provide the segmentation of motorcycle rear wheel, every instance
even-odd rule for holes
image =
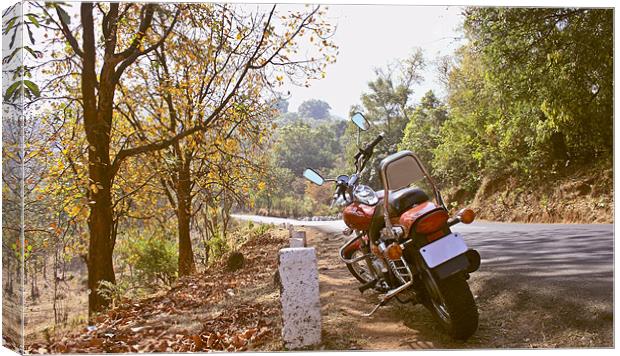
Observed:
[[[476,304],[468,284],[466,280],[460,275],[453,276],[441,281],[436,281],[427,270],[423,279],[427,294],[423,304],[432,314],[449,336],[458,340],[465,340],[475,333],[478,327],[479,316]]]

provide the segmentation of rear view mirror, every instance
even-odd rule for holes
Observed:
[[[364,116],[364,115],[358,112],[354,114],[351,118],[352,121],[360,130],[365,131],[369,129],[370,125],[368,121]]]
[[[324,178],[317,172],[312,169],[306,169],[303,174],[304,177],[310,181],[320,186],[325,182]]]

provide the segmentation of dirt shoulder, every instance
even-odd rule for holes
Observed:
[[[471,276],[470,285],[478,304],[480,319],[479,330],[466,342],[456,342],[443,334],[429,312],[420,305],[404,305],[394,301],[369,318],[362,317],[361,313],[369,312],[377,301],[378,294],[369,290],[361,296],[357,288],[359,284],[349,273],[344,264],[338,260],[337,251],[343,240],[341,236],[321,233],[308,229],[309,244],[317,247],[319,266],[324,339],[324,348],[331,350],[399,350],[424,349],[538,348],[593,347],[613,347],[613,297],[611,289],[601,290],[583,288],[571,289],[570,285],[554,285],[532,286],[526,277],[515,275],[497,275],[487,271],[479,272]],[[588,294],[574,290],[589,290]],[[582,286],[585,281],[575,281]]]
[[[369,318],[361,317],[362,313],[369,312],[377,301],[378,294],[370,290],[360,296],[357,282],[338,258],[337,251],[344,240],[341,234],[326,234],[306,227],[309,246],[314,246],[317,250],[322,314],[323,342],[312,349],[317,350],[379,350],[604,347],[613,347],[613,290],[605,284],[590,284],[585,280],[556,284],[533,285],[527,277],[516,274],[494,273],[483,268],[471,277],[470,284],[478,304],[480,315],[480,328],[468,342],[456,342],[445,336],[428,311],[421,306],[404,305],[394,301]],[[273,227],[269,232],[251,240],[240,249],[245,255],[245,264],[239,271],[227,272],[223,262],[213,266],[205,273],[181,280],[171,289],[143,300],[129,301],[99,317],[94,327],[71,330],[26,342],[29,353],[124,352],[272,351],[284,351],[281,336],[281,312],[278,287],[274,282],[278,250],[288,245],[288,230]]]
[[[34,339],[27,340],[26,350],[30,353],[177,352],[236,351],[254,350],[271,351],[282,350],[281,333],[281,313],[278,288],[273,278],[277,265],[277,255],[279,250],[288,244],[288,231],[274,228],[262,235],[253,238],[240,248],[245,257],[243,268],[233,272],[227,271],[225,261],[215,264],[203,273],[179,280],[174,287],[142,300],[127,300],[122,305],[99,316],[93,326],[61,331]]]

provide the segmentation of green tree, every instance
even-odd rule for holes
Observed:
[[[311,99],[305,101],[299,106],[298,110],[298,114],[303,118],[312,118],[316,120],[322,120],[330,118],[330,112],[331,108],[329,104],[323,100]]]
[[[368,83],[368,91],[361,95],[362,106],[355,106],[351,108],[351,115],[355,112],[362,112],[371,123],[371,128],[360,135],[360,144],[373,139],[381,132],[385,132],[385,139],[376,147],[374,155],[363,173],[363,179],[373,187],[378,187],[380,183],[377,167],[381,159],[390,154],[395,152],[403,136],[403,131],[409,121],[409,116],[412,110],[411,103],[414,87],[423,80],[420,72],[425,65],[423,54],[420,49],[416,49],[408,58],[396,61],[383,68],[375,69],[376,78]],[[352,158],[357,150],[357,128],[349,126],[346,132],[344,142],[346,148],[345,157],[352,168]]]
[[[274,149],[274,153],[279,166],[291,170],[295,176],[301,176],[305,168],[328,169],[334,166],[335,161],[341,152],[341,146],[335,131],[330,124],[320,125],[314,128],[301,120],[280,129],[278,141]]]
[[[438,146],[440,138],[440,131],[441,127],[447,119],[448,115],[447,108],[435,95],[432,91],[428,91],[421,100],[421,103],[415,109],[410,116],[411,117],[405,128],[403,137],[401,142],[398,146],[399,150],[410,150],[417,154],[426,166],[432,170],[432,163],[434,156],[433,150]]]
[[[488,81],[496,87],[507,112],[514,111],[529,114],[519,125],[527,126],[536,131],[536,143],[548,148],[546,154],[550,159],[564,161],[568,160],[581,161],[610,154],[612,145],[613,47],[613,11],[608,9],[506,8],[485,9],[473,8],[466,11],[465,30],[476,52],[489,67]]]
[[[518,175],[525,178],[540,177],[572,164],[583,164],[592,160],[610,160],[612,151],[612,115],[613,11],[604,9],[518,8],[470,8],[465,11],[464,28],[468,43],[456,53],[456,65],[448,72],[448,102],[450,109],[450,118],[441,129],[441,141],[435,152],[434,167],[445,180],[454,182],[466,180],[473,189],[482,176]]]

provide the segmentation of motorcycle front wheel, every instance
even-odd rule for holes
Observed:
[[[365,284],[373,280],[372,274],[369,269],[365,260],[360,260],[362,261],[355,262],[347,265],[347,267],[350,272],[357,280],[363,284]],[[363,255],[364,254],[362,250],[356,249],[344,257],[348,259],[353,259]]]
[[[477,331],[479,317],[477,307],[467,281],[460,275],[456,275],[440,281],[436,281],[429,271],[425,271],[423,279],[427,294],[423,304],[427,307],[448,335],[457,340],[466,340]]]

